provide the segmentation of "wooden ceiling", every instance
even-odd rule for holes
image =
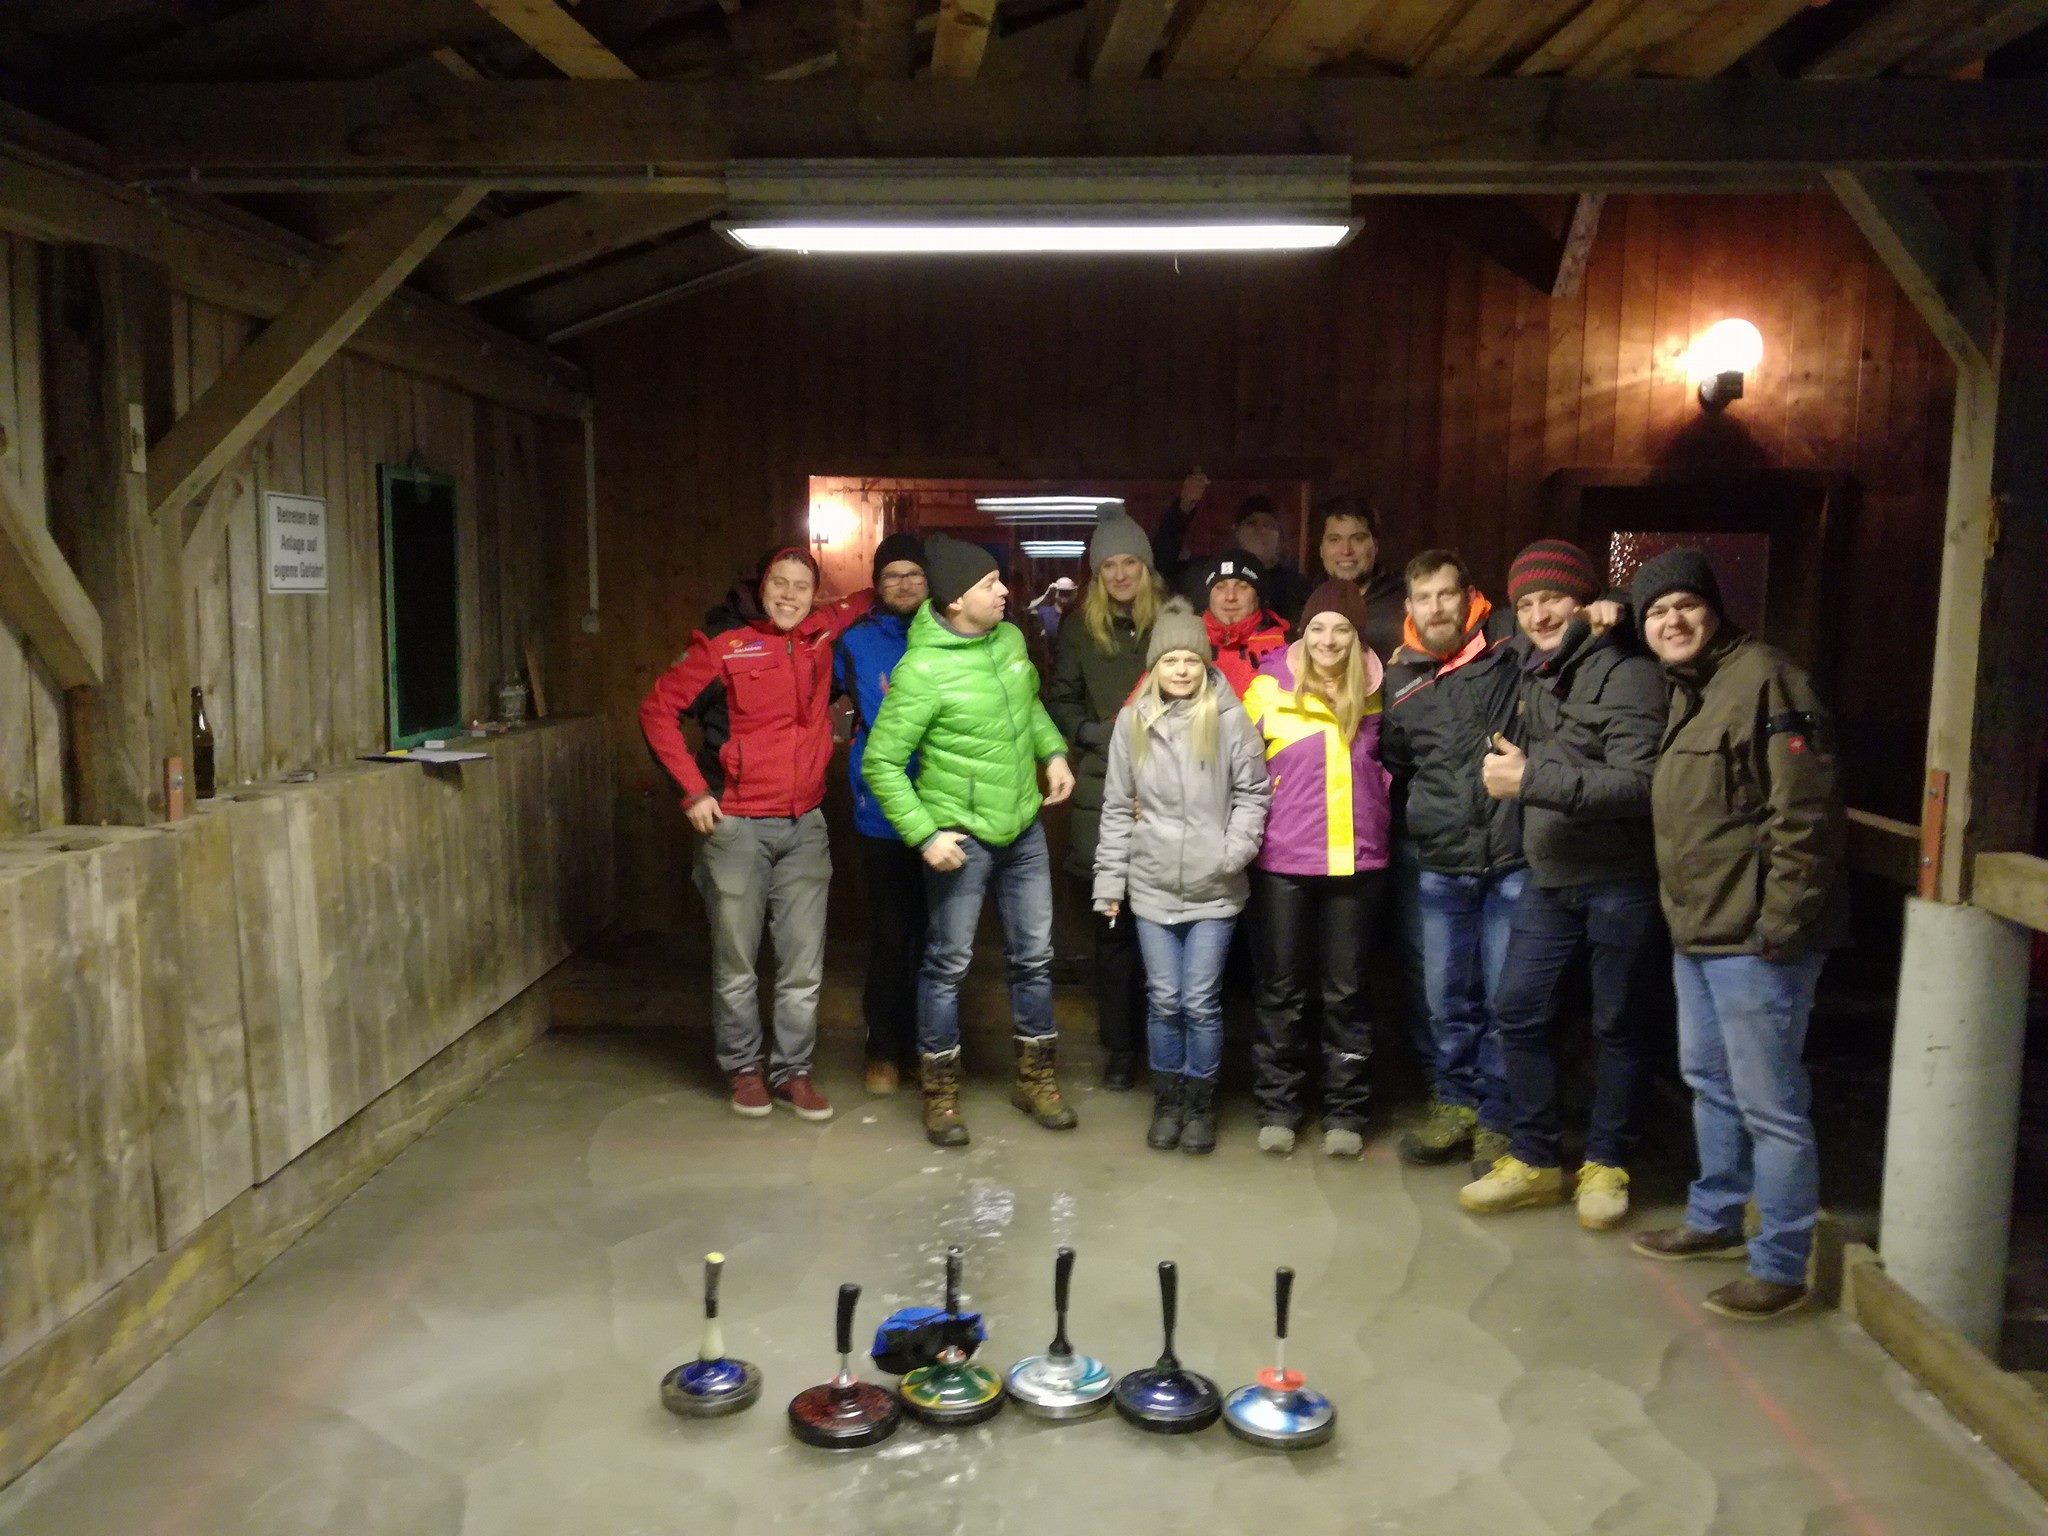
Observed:
[[[889,81],[1078,82],[1305,80],[1311,77],[1600,81],[1632,77],[1784,79],[2040,77],[2048,73],[2048,0],[380,0],[13,0],[0,10],[0,94],[17,106],[91,133],[105,128],[104,107],[123,86],[149,102],[148,83],[219,83],[224,89],[309,81],[370,81],[393,93],[428,93],[449,81]],[[715,189],[683,182],[640,190],[494,190],[415,275],[416,284],[535,340],[557,339],[747,267],[705,225],[720,205]],[[245,208],[322,243],[341,244],[370,219],[388,192],[291,186],[290,180],[238,198]],[[1582,206],[1558,236],[1589,235]]]

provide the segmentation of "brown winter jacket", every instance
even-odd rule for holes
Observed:
[[[1843,869],[1845,818],[1838,788],[1833,727],[1806,673],[1779,650],[1725,623],[1694,664],[1665,670],[1671,684],[1670,710],[1652,786],[1654,832],[1662,901],[1675,950],[1697,954],[1758,953],[1770,959],[1788,959],[1844,941],[1847,915]]]

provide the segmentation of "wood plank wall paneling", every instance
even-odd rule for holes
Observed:
[[[0,843],[0,1364],[15,1357],[260,1181],[268,1179],[513,998],[609,920],[613,765],[604,722],[584,716],[489,740],[489,760],[429,775],[421,768],[349,764],[310,784],[244,791],[168,828],[55,828]]]
[[[406,464],[450,475],[456,480],[465,719],[495,714],[497,685],[524,676],[526,640],[543,632],[544,542],[553,492],[545,487],[545,446],[554,435],[581,436],[572,424],[546,423],[346,352],[320,371],[223,476],[214,494],[230,501],[216,537],[186,565],[194,675],[205,688],[216,737],[217,773],[222,786],[273,778],[288,769],[342,762],[386,743],[379,464]],[[265,592],[262,498],[270,490],[319,496],[327,502],[330,588],[326,594],[272,596]],[[174,309],[177,408],[187,409],[252,336],[252,326],[240,315],[180,295]],[[5,719],[6,657],[0,650],[0,719]]]
[[[1917,799],[1953,377],[1949,363],[1839,209],[1825,198],[1611,198],[1581,290],[1554,302],[1510,278],[1437,228],[1426,203],[1394,204],[1338,256],[1277,261],[787,265],[586,339],[597,395],[603,633],[580,635],[581,581],[561,583],[552,630],[570,705],[602,711],[618,735],[622,893],[636,925],[696,927],[683,873],[689,843],[668,787],[637,740],[637,703],[705,610],[772,536],[799,534],[807,474],[1013,473],[1034,468],[1135,477],[1172,476],[1197,461],[1211,472],[1292,472],[1368,490],[1386,509],[1392,560],[1435,542],[1458,545],[1492,588],[1517,547],[1543,532],[1544,478],[1559,468],[1712,467],[1733,462],[1854,471],[1864,491],[1842,600],[1883,619],[1848,626],[1859,640],[1839,683],[1856,802],[1910,817]],[[1748,317],[1765,333],[1767,360],[1723,420],[1705,423],[1676,361],[1698,329],[1730,312]]]
[[[46,667],[14,627],[0,621],[0,837],[60,823],[64,817],[62,692]],[[30,511],[47,519],[45,437],[43,423],[40,246],[35,242],[0,234],[0,434],[0,469],[18,481]]]

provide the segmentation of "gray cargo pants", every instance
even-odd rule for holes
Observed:
[[[767,1071],[772,1082],[811,1068],[822,977],[830,856],[823,809],[814,809],[798,819],[724,816],[698,846],[693,879],[704,901],[711,930],[716,1053],[720,1068],[728,1073],[759,1064],[762,1054],[757,969],[764,919],[770,924],[777,964],[774,1006],[774,1041]]]

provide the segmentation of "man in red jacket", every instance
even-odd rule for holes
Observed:
[[[1258,560],[1239,548],[1211,558],[1200,576],[1206,599],[1203,623],[1214,653],[1214,663],[1240,700],[1267,654],[1288,644],[1288,626],[1284,620],[1263,606],[1263,588],[1268,574]]]
[[[805,549],[785,546],[763,558],[754,588],[737,587],[727,605],[713,611],[680,660],[658,679],[641,706],[642,733],[682,793],[687,819],[700,837],[694,872],[712,932],[715,1039],[719,1065],[730,1077],[732,1110],[749,1117],[767,1116],[776,1102],[808,1120],[829,1120],[833,1108],[811,1081],[817,1002],[822,982],[826,898],[831,866],[822,802],[832,743],[830,714],[834,641],[871,605],[872,593],[817,607],[818,566]],[[773,1046],[765,1076],[756,969],[765,918],[772,923],[777,964]],[[686,714],[700,722],[700,744],[694,757],[681,730]]]

